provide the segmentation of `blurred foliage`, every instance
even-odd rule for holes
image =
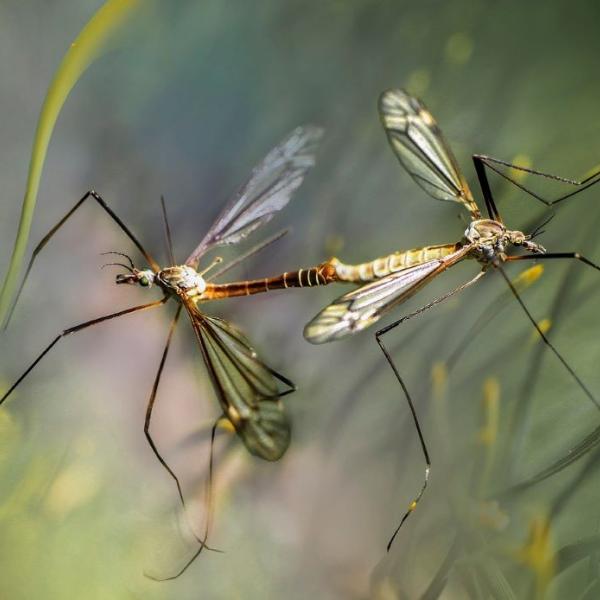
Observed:
[[[287,400],[295,428],[291,450],[278,464],[263,464],[218,438],[213,546],[226,553],[205,553],[183,578],[168,584],[153,583],[142,573],[172,573],[194,547],[177,507],[175,491],[145,445],[142,428],[145,405],[166,333],[167,315],[156,313],[110,323],[59,344],[0,414],[1,598],[378,598],[596,598],[599,592],[598,413],[540,341],[499,278],[489,277],[462,295],[411,320],[388,337],[392,353],[418,407],[433,460],[430,488],[386,556],[384,546],[421,480],[424,465],[405,401],[370,332],[328,347],[310,347],[301,339],[302,324],[343,288],[286,292],[205,307],[243,326],[267,362],[299,383],[299,390]],[[189,254],[228,196],[275,142],[301,122],[316,122],[328,130],[317,166],[273,228],[292,223],[295,233],[234,275],[259,276],[311,265],[333,251],[349,262],[396,250],[457,240],[464,228],[456,207],[428,200],[400,168],[387,145],[375,111],[377,95],[385,88],[402,85],[422,96],[443,129],[475,191],[469,155],[479,152],[577,179],[600,162],[600,123],[595,118],[600,82],[593,76],[599,49],[595,2],[491,3],[482,1],[314,0],[208,1],[157,2],[150,16],[129,23],[122,49],[97,61],[68,98],[50,146],[33,227],[36,241],[91,187],[96,187],[149,248],[162,248],[159,195],[167,197],[178,257]],[[11,0],[0,4],[2,218],[0,222],[0,269],[8,267],[37,115],[65,47],[103,3],[60,1],[35,5]],[[141,290],[116,289],[110,273],[98,271],[100,251],[132,249],[95,208],[88,208],[49,245],[32,274],[9,331],[0,339],[3,382],[12,382],[57,330],[147,299]],[[207,458],[206,428],[218,411],[191,337],[180,327],[161,386],[153,428],[155,438],[184,481],[193,523],[200,529]],[[549,324],[548,335],[591,389],[600,390],[596,274],[581,265],[548,263],[520,285],[537,322]],[[562,205],[539,242],[556,251],[579,250],[597,262],[600,209],[595,188]],[[543,206],[496,177],[491,182],[506,223],[515,229],[542,220]],[[456,267],[403,308],[406,313],[467,278],[474,266]],[[579,460],[535,485],[525,485],[580,445]],[[521,175],[523,181],[550,198],[564,193],[566,186]],[[512,264],[508,271],[515,282],[525,268]]]

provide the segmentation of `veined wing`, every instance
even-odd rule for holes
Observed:
[[[191,301],[186,301],[185,305],[201,348],[204,359],[224,414],[230,421],[249,452],[266,460],[275,461],[285,453],[290,441],[290,426],[280,398],[282,394],[277,383],[278,377],[292,389],[292,384],[282,378],[260,360],[244,335],[231,324],[221,319],[205,315],[199,312]]]
[[[456,161],[434,118],[421,101],[400,89],[392,89],[382,93],[379,102],[379,114],[390,144],[399,160],[417,183],[435,199],[460,202],[470,211],[474,219],[480,218],[480,213],[466,181],[461,174]]]
[[[307,171],[314,165],[316,148],[322,135],[322,129],[312,126],[303,126],[295,129],[254,168],[249,179],[238,191],[234,197],[225,207],[199,245],[185,262],[194,267],[202,255],[209,249],[218,245],[237,243],[256,229],[270,220],[276,212],[285,207],[289,201],[293,192],[300,186]]]
[[[444,258],[430,260],[411,266],[369,283],[340,297],[324,309],[305,326],[304,336],[310,343],[319,344],[333,341],[362,330],[373,324],[387,311],[410,297],[437,275],[462,259],[470,251],[470,246],[465,246],[456,252]]]

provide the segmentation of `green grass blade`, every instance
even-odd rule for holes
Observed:
[[[42,172],[49,142],[60,111],[70,92],[89,65],[106,50],[114,35],[127,20],[142,4],[142,0],[108,0],[94,15],[79,34],[65,55],[51,83],[44,101],[36,130],[30,162],[27,183],[17,235],[7,272],[0,294],[0,323],[5,323],[27,246]]]
[[[548,478],[561,471],[584,456],[600,444],[600,426],[597,427],[577,444],[569,449],[565,455],[535,475],[516,485],[510,488],[507,493],[519,492]]]
[[[567,569],[582,560],[590,558],[600,552],[600,535],[595,534],[564,546],[557,552],[557,566],[556,575]]]

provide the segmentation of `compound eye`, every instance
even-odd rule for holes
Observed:
[[[148,287],[149,285],[149,279],[145,275],[141,277],[138,279],[140,285],[144,287]]]

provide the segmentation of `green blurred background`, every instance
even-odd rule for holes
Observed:
[[[313,347],[302,340],[302,325],[344,288],[300,290],[218,303],[204,308],[242,325],[268,363],[293,379],[300,389],[286,400],[295,425],[292,447],[281,461],[272,465],[248,457],[238,442],[219,435],[212,545],[226,553],[206,553],[175,583],[153,583],[142,574],[169,575],[194,550],[178,510],[174,488],[149,451],[142,432],[144,409],[166,335],[169,310],[130,316],[67,339],[55,348],[0,413],[0,598],[332,599],[359,598],[600,598],[600,518],[595,451],[561,473],[518,494],[499,493],[545,469],[596,428],[600,415],[537,338],[500,278],[494,276],[386,337],[417,404],[433,459],[431,488],[388,554],[384,548],[404,509],[420,485],[424,465],[404,399],[369,331],[336,345]],[[422,97],[440,123],[476,193],[470,154],[484,153],[569,177],[580,178],[600,161],[598,3],[547,2],[274,0],[180,1],[148,3],[117,48],[90,68],[65,104],[49,151],[31,240],[35,243],[90,187],[96,188],[153,252],[164,255],[158,197],[166,197],[180,260],[195,246],[229,196],[266,152],[297,124],[312,122],[327,128],[316,168],[269,231],[291,224],[294,234],[236,271],[235,276],[262,276],[313,264],[334,253],[348,261],[365,260],[394,250],[458,240],[464,228],[457,205],[432,201],[405,174],[388,147],[376,113],[377,95],[386,87],[403,86]],[[53,336],[67,326],[147,300],[143,290],[115,288],[113,272],[99,270],[103,250],[133,251],[106,216],[91,204],[77,215],[39,258],[8,331],[0,339],[2,385],[8,385]],[[48,84],[70,42],[102,3],[97,1],[5,2],[0,3],[1,147],[0,273],[6,269],[16,229],[35,125]],[[207,462],[206,426],[219,412],[187,324],[182,320],[160,389],[153,430],[159,445],[182,477],[197,530],[203,522],[203,484]],[[549,336],[592,390],[600,393],[597,274],[580,265],[546,263],[543,276],[522,293],[537,319],[550,319]],[[579,250],[599,262],[600,187],[562,205],[540,242],[555,251]],[[540,204],[498,179],[491,180],[506,223],[517,229],[542,218]],[[404,307],[406,312],[473,275],[476,266],[468,263],[447,274]],[[483,310],[504,308],[453,363],[447,363]],[[565,186],[528,179],[522,180],[550,198],[565,192]],[[525,267],[511,264],[511,278]]]

